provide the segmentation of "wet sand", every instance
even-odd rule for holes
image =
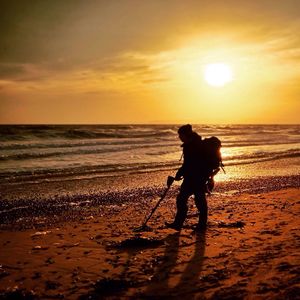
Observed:
[[[227,185],[218,184],[214,194],[208,197],[209,207],[209,222],[207,230],[202,232],[194,232],[194,226],[197,220],[196,209],[191,198],[188,218],[183,229],[179,232],[164,228],[164,222],[173,220],[175,208],[175,198],[179,185],[173,187],[162,204],[148,224],[152,230],[138,233],[134,231],[144,220],[165,188],[152,180],[152,187],[148,176],[146,189],[142,182],[147,176],[137,178],[130,186],[142,186],[142,188],[130,188],[125,179],[118,180],[125,183],[109,193],[104,188],[102,193],[88,193],[80,195],[63,195],[56,191],[59,196],[49,198],[46,202],[43,197],[31,199],[32,192],[22,199],[16,190],[14,201],[1,202],[2,220],[0,235],[1,250],[0,255],[0,297],[5,299],[16,296],[31,299],[100,299],[107,298],[112,299],[175,298],[183,297],[201,299],[299,299],[300,291],[300,241],[299,224],[300,202],[299,176],[264,180],[243,182],[243,192]],[[39,186],[41,191],[48,188]],[[166,174],[162,173],[160,179],[164,178]],[[109,186],[109,180],[105,183]],[[268,185],[272,181],[273,186]]]

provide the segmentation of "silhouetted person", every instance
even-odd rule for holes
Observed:
[[[174,222],[170,223],[166,223],[166,226],[179,231],[182,227],[187,215],[188,208],[187,203],[188,199],[191,195],[195,195],[195,203],[199,213],[199,220],[196,229],[201,230],[206,228],[207,220],[207,203],[205,193],[207,190],[206,183],[210,174],[207,171],[202,140],[201,136],[192,130],[192,126],[188,124],[180,127],[178,131],[179,137],[182,142],[183,152],[183,163],[176,173],[175,180],[183,180],[179,193],[176,200],[177,210]]]

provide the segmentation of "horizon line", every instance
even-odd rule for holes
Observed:
[[[183,124],[202,125],[221,125],[219,126],[226,125],[300,125],[300,123],[205,123],[183,122],[172,122],[168,123],[164,122],[158,123],[160,122],[152,122],[154,123],[149,122],[147,123],[0,123],[0,126],[37,126],[41,125],[58,126],[73,126],[77,125],[81,126],[92,125],[121,125],[119,126],[126,125],[179,125]]]

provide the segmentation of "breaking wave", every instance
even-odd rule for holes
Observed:
[[[45,178],[53,176],[71,176],[75,177],[88,176],[104,176],[124,171],[137,172],[150,170],[164,170],[170,168],[175,168],[179,166],[182,149],[177,136],[178,125],[27,125],[18,125],[14,126],[2,125],[0,129],[0,178],[7,178],[7,180],[15,180],[27,178]],[[225,165],[233,165],[250,164],[262,161],[268,161],[300,157],[300,125],[195,125],[194,129],[205,137],[216,135],[221,139],[223,147],[222,152]]]

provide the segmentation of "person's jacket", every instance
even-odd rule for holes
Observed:
[[[177,172],[176,178],[184,177],[184,179],[189,180],[196,181],[201,179],[202,180],[208,177],[205,170],[205,165],[204,152],[202,140],[201,136],[194,131],[191,138],[188,142],[183,143],[181,146],[183,149],[183,163]]]

